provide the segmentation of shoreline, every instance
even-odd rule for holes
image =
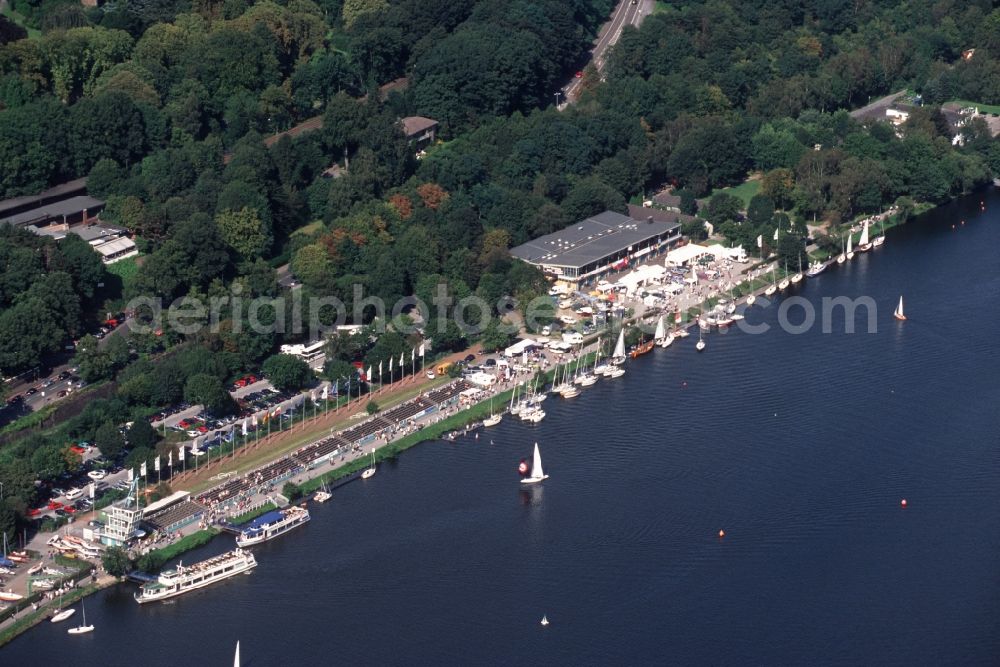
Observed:
[[[490,414],[491,401],[501,401],[502,408],[496,412],[508,415],[506,404],[510,399],[516,386],[538,378],[544,388],[548,386],[557,371],[577,361],[573,359],[563,363],[557,363],[546,369],[539,369],[524,378],[513,377],[510,381],[513,386],[499,390],[494,394],[392,441],[373,445],[377,462],[393,459],[401,453],[423,443],[441,439],[447,433],[465,429],[465,434],[485,429],[480,423],[482,418]],[[310,476],[299,483],[292,482],[303,495],[302,500],[325,484],[331,485],[331,490],[359,478],[361,471],[370,465],[363,447],[362,454],[331,470]],[[8,619],[9,625],[0,629],[0,648],[39,623],[51,617],[52,604],[45,604],[27,615]],[[95,583],[73,590],[62,598],[62,604],[71,604],[116,584],[125,583],[125,578],[117,578],[106,574],[99,577]],[[749,290],[734,297],[734,303],[745,306],[748,295],[761,296],[771,283],[757,278],[749,279]],[[886,219],[886,230],[907,224],[940,207],[958,200],[955,198],[944,204],[931,207],[900,220],[900,212]],[[699,326],[697,314],[690,316],[694,308],[688,308],[689,319],[669,328],[673,331]],[[198,547],[207,545],[225,532],[219,531],[206,542],[194,544],[171,555],[171,559]],[[585,339],[584,347],[592,346],[595,339],[607,333],[603,332]],[[627,325],[650,315],[646,313],[624,320]],[[703,299],[702,306],[719,299],[717,295]],[[594,352],[580,352],[583,360],[592,359]],[[317,473],[319,468],[308,468],[299,474]],[[773,259],[754,265],[756,269],[769,265]],[[835,258],[830,258],[822,262],[828,266],[836,263]],[[741,292],[745,287],[743,282],[732,289]],[[269,459],[273,462],[280,460],[288,454]],[[171,549],[169,545],[153,552]],[[467,427],[478,423],[474,430]]]

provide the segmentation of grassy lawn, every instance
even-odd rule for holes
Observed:
[[[760,179],[755,179],[746,181],[740,185],[715,191],[712,194],[720,192],[735,196],[743,202],[744,208],[748,207],[751,198],[759,192],[761,183]],[[709,194],[709,199],[712,197]]]
[[[25,24],[23,16],[11,8],[9,4],[5,4],[3,7],[2,14],[12,21],[25,28],[29,39],[36,39],[40,37],[41,33],[39,30],[29,27]]]
[[[309,236],[315,233],[323,228],[323,221],[317,220],[295,230],[292,234],[292,236],[301,235]]]
[[[1000,115],[1000,105],[992,105],[966,100],[951,100],[949,103],[957,104],[964,108],[965,107],[977,107],[981,113],[986,113]]]
[[[130,257],[106,266],[108,272],[121,278],[123,287],[126,291],[137,276],[138,270],[137,257]]]
[[[655,4],[653,12],[654,14],[669,11],[674,9],[673,4],[662,0],[657,0]]]

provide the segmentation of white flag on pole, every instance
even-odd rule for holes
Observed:
[[[366,375],[366,381],[370,383],[371,383],[372,379],[372,366],[370,365],[367,370]]]
[[[134,480],[135,476],[135,472],[134,468],[130,468],[128,471],[128,480],[130,483]]]
[[[172,468],[173,462],[173,452],[172,450],[168,452],[168,467]]]
[[[424,342],[421,342],[420,346],[419,347],[419,356],[423,358],[425,355],[425,347]]]
[[[773,241],[778,241],[779,235],[779,231],[780,227],[778,228],[776,228],[773,239],[775,240]]]
[[[394,358],[390,357],[389,366],[389,370],[391,375],[393,371],[393,369]]]
[[[411,364],[415,364],[416,350],[417,349],[411,349]]]
[[[92,481],[89,485],[89,497],[92,501],[95,497],[95,485]]]
[[[140,467],[140,476],[145,477],[147,476],[147,462],[143,461]]]
[[[762,248],[763,243],[762,239],[762,235],[759,235],[757,238],[757,244],[759,248]]]
[[[156,472],[160,472],[161,468],[160,461],[160,457],[161,456],[157,455],[154,460],[154,469]]]
[[[257,415],[253,414],[251,419],[251,423],[255,430],[258,424]]]
[[[248,434],[249,426],[248,419],[245,417],[242,422],[242,434],[245,438]]]
[[[325,401],[328,399],[329,393],[329,385],[324,385],[321,396],[321,399]]]
[[[383,373],[383,363],[380,359],[379,368],[379,381],[381,382],[382,377]]]
[[[183,463],[185,460],[185,449],[182,445],[178,451],[178,461]]]
[[[401,354],[399,364],[399,365],[402,371],[403,370],[405,361],[404,355],[401,351]]]

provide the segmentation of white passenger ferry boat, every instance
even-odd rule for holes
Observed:
[[[292,506],[286,509],[269,512],[255,519],[241,532],[235,541],[238,547],[243,548],[261,543],[279,536],[309,521],[311,516],[307,509],[297,506]]]
[[[155,581],[144,584],[138,593],[133,596],[139,604],[168,599],[209,585],[241,573],[249,573],[257,564],[253,554],[241,549],[237,549],[189,566],[177,565],[175,569],[163,571]]]

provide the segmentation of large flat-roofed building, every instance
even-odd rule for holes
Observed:
[[[652,219],[636,220],[619,213],[606,211],[560,230],[514,248],[510,252],[515,257],[540,268],[545,272],[560,279],[582,283],[609,271],[623,268],[636,260],[659,253],[680,239],[680,223]]]

